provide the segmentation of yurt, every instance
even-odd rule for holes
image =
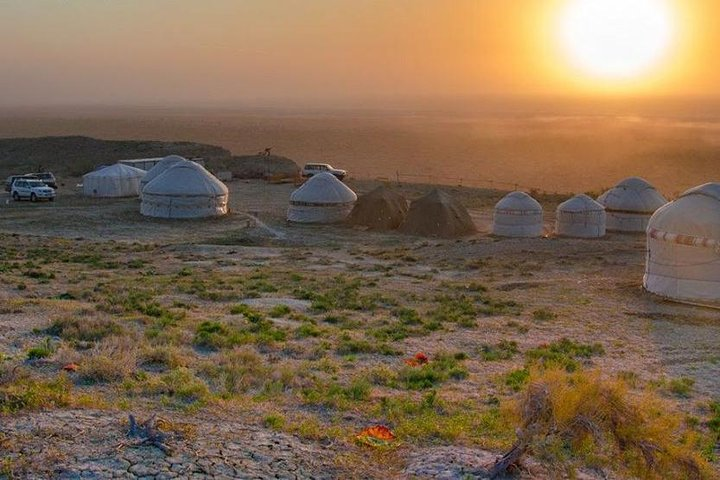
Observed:
[[[525,192],[517,191],[508,194],[495,205],[492,232],[495,235],[507,237],[540,237],[543,233],[543,213],[542,206],[533,198]]]
[[[557,207],[556,214],[556,234],[560,236],[580,238],[596,238],[603,237],[606,232],[606,215],[604,207],[590,197],[584,194],[579,194],[562,203]]]
[[[647,231],[647,248],[646,271],[644,277],[644,287],[651,292],[673,300],[695,303],[720,304],[720,183],[708,183],[686,191],[676,200],[660,208],[650,219]]]
[[[469,235],[476,232],[476,227],[465,207],[448,193],[435,189],[426,195],[412,202],[404,222],[400,227],[401,232],[412,235],[448,238],[454,238]]]
[[[98,197],[125,197],[138,196],[140,192],[140,183],[146,172],[140,169],[119,163],[88,173],[83,176],[83,194],[87,196]]]
[[[397,229],[404,221],[408,211],[408,202],[402,195],[384,186],[381,186],[368,193],[359,197],[347,221],[353,225],[364,226],[371,230],[390,230]]]
[[[161,160],[153,167],[149,170],[147,172],[145,176],[141,182],[141,189],[172,166],[179,163],[187,161],[186,159],[180,156],[176,155],[171,155],[165,157]]]
[[[302,186],[292,193],[287,216],[287,221],[299,223],[335,223],[345,221],[352,210],[358,196],[347,186],[330,173],[324,172],[313,176],[305,182]]]
[[[203,167],[195,162],[185,160],[176,163],[151,181],[143,188],[141,208],[141,214],[152,217],[177,219],[198,218],[225,215],[228,210],[228,188]]]
[[[608,231],[631,232],[645,232],[650,218],[656,210],[668,202],[650,183],[643,179],[638,177],[629,177],[599,197],[597,201],[605,207],[607,216],[606,225]]]

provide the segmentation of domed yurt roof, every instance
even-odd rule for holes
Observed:
[[[223,215],[227,213],[228,195],[227,187],[203,167],[195,162],[184,160],[173,165],[146,185],[143,189],[141,211],[143,215],[162,218],[196,218]]]
[[[341,204],[355,202],[357,199],[357,195],[341,181],[331,173],[323,172],[312,176],[299,188],[292,193],[290,199],[291,203],[300,204]]]
[[[404,233],[413,235],[451,238],[463,236],[475,233],[477,229],[465,207],[449,194],[440,190],[436,189],[426,195],[412,202],[405,220],[399,229]]]
[[[694,303],[720,305],[720,183],[709,183],[691,189],[682,194],[678,199],[658,209],[649,221],[647,231],[647,242],[648,250],[645,275],[643,281],[645,288],[651,292],[673,300]]]
[[[701,238],[720,240],[720,183],[709,183],[687,190],[676,200],[659,209],[651,218],[648,228],[670,233]]]
[[[133,178],[142,177],[147,173],[146,171],[138,168],[119,163],[117,163],[110,166],[105,167],[88,173],[83,176],[83,179],[94,177],[129,177]]]
[[[596,238],[603,237],[606,232],[606,215],[605,208],[590,197],[584,194],[579,194],[558,205],[556,213],[556,235],[561,236],[580,238]]]
[[[651,214],[668,202],[650,183],[639,177],[630,177],[620,182],[614,187],[598,197],[597,201],[604,206],[609,211],[615,211],[633,213],[642,213]]]
[[[526,193],[519,191],[515,191],[508,194],[497,203],[494,210],[492,231],[494,235],[509,237],[537,237],[542,235],[543,231],[543,212],[542,207],[539,202]]]
[[[147,172],[145,176],[142,180],[142,186],[146,185],[154,179],[163,173],[169,168],[174,165],[181,162],[187,161],[186,159],[180,156],[176,155],[171,155],[165,157],[161,160],[153,167],[149,170]]]
[[[323,172],[313,176],[291,194],[287,217],[289,222],[326,224],[342,222],[346,220],[352,210],[358,196],[341,181],[328,172]]]
[[[408,211],[408,204],[406,199],[402,195],[383,186],[381,186],[368,193],[359,197],[352,211],[348,220],[351,224],[365,226],[373,230],[389,230],[398,228],[404,220]]]
[[[228,189],[225,185],[199,164],[195,162],[186,160],[182,160],[181,162],[177,162],[147,184],[143,190],[143,194],[164,195],[174,195],[186,197],[193,196],[219,196],[228,194]]]
[[[585,194],[579,194],[560,204],[557,208],[558,211],[576,213],[598,211],[604,211],[605,209],[601,204]]]
[[[542,207],[539,202],[525,192],[519,191],[515,191],[508,194],[504,197],[496,204],[495,209],[498,210],[526,211],[531,212],[542,212]]]
[[[116,197],[135,196],[139,195],[140,189],[140,181],[146,173],[145,171],[137,168],[119,163],[87,173],[83,177],[83,193],[88,196],[105,197]]]

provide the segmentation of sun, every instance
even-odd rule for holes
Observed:
[[[674,14],[668,0],[569,0],[561,11],[559,30],[562,48],[575,66],[591,76],[608,79],[630,79],[638,77],[660,64],[669,51],[675,36]]]

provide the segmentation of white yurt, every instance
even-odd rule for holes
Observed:
[[[674,300],[698,303],[720,304],[720,183],[709,183],[686,191],[676,200],[657,210],[650,220],[647,231],[647,252],[646,271],[643,284],[648,291]]]
[[[141,182],[141,188],[142,188],[154,179],[166,171],[167,169],[176,164],[187,161],[185,158],[177,155],[171,155],[165,157],[157,163],[149,170]]]
[[[145,186],[142,193],[141,214],[152,217],[180,219],[185,218],[197,218],[226,215],[228,208],[228,188],[203,167],[195,162],[185,160],[171,166]]]
[[[140,192],[140,183],[146,172],[140,169],[119,163],[88,173],[83,176],[83,194],[87,196],[100,197],[125,197],[138,196]]]
[[[357,199],[357,195],[348,187],[333,175],[327,172],[323,172],[313,176],[291,195],[287,217],[288,221],[300,223],[335,223],[344,221],[352,210]]]
[[[556,212],[556,234],[560,236],[580,238],[596,238],[603,237],[606,232],[606,215],[605,208],[586,194],[579,194],[558,205]]]
[[[495,235],[507,237],[537,237],[543,235],[543,211],[541,205],[533,198],[525,192],[517,191],[508,194],[495,205],[492,233]]]
[[[649,219],[656,210],[668,202],[650,183],[640,177],[631,177],[624,180],[600,196],[597,201],[605,207],[607,218],[606,225],[608,231],[633,232],[642,232],[646,230]]]

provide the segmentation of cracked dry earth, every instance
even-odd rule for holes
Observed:
[[[169,452],[127,438],[127,415],[103,411],[70,411],[27,414],[16,418],[2,429],[5,435],[12,438],[13,449],[39,468],[24,478],[48,478],[69,479],[92,478],[164,479],[177,478],[282,478],[286,479],[307,478],[327,479],[344,477],[342,468],[337,466],[333,452],[320,445],[301,441],[295,437],[279,433],[230,419],[219,421],[218,414],[209,422],[199,418],[182,417],[183,427],[192,433],[177,434],[177,438],[168,441]]]
[[[127,437],[127,416],[116,412],[83,410],[68,410],[53,412],[37,412],[16,417],[5,423],[0,431],[0,445],[12,450],[14,459],[32,463],[21,477],[29,479],[103,479],[107,478],[159,480],[177,478],[208,479],[318,479],[363,478],[417,478],[447,480],[470,478],[487,478],[487,467],[495,461],[496,455],[483,450],[463,447],[444,447],[398,452],[406,461],[401,475],[384,472],[372,457],[365,458],[366,465],[350,464],[351,458],[344,459],[342,449],[337,445],[304,441],[294,436],[276,432],[225,416],[222,412],[213,412],[211,418],[181,416],[176,424],[183,430],[172,435],[167,443],[167,451]],[[528,479],[546,476],[538,463],[526,462],[514,477]],[[594,478],[580,472],[578,479]]]

